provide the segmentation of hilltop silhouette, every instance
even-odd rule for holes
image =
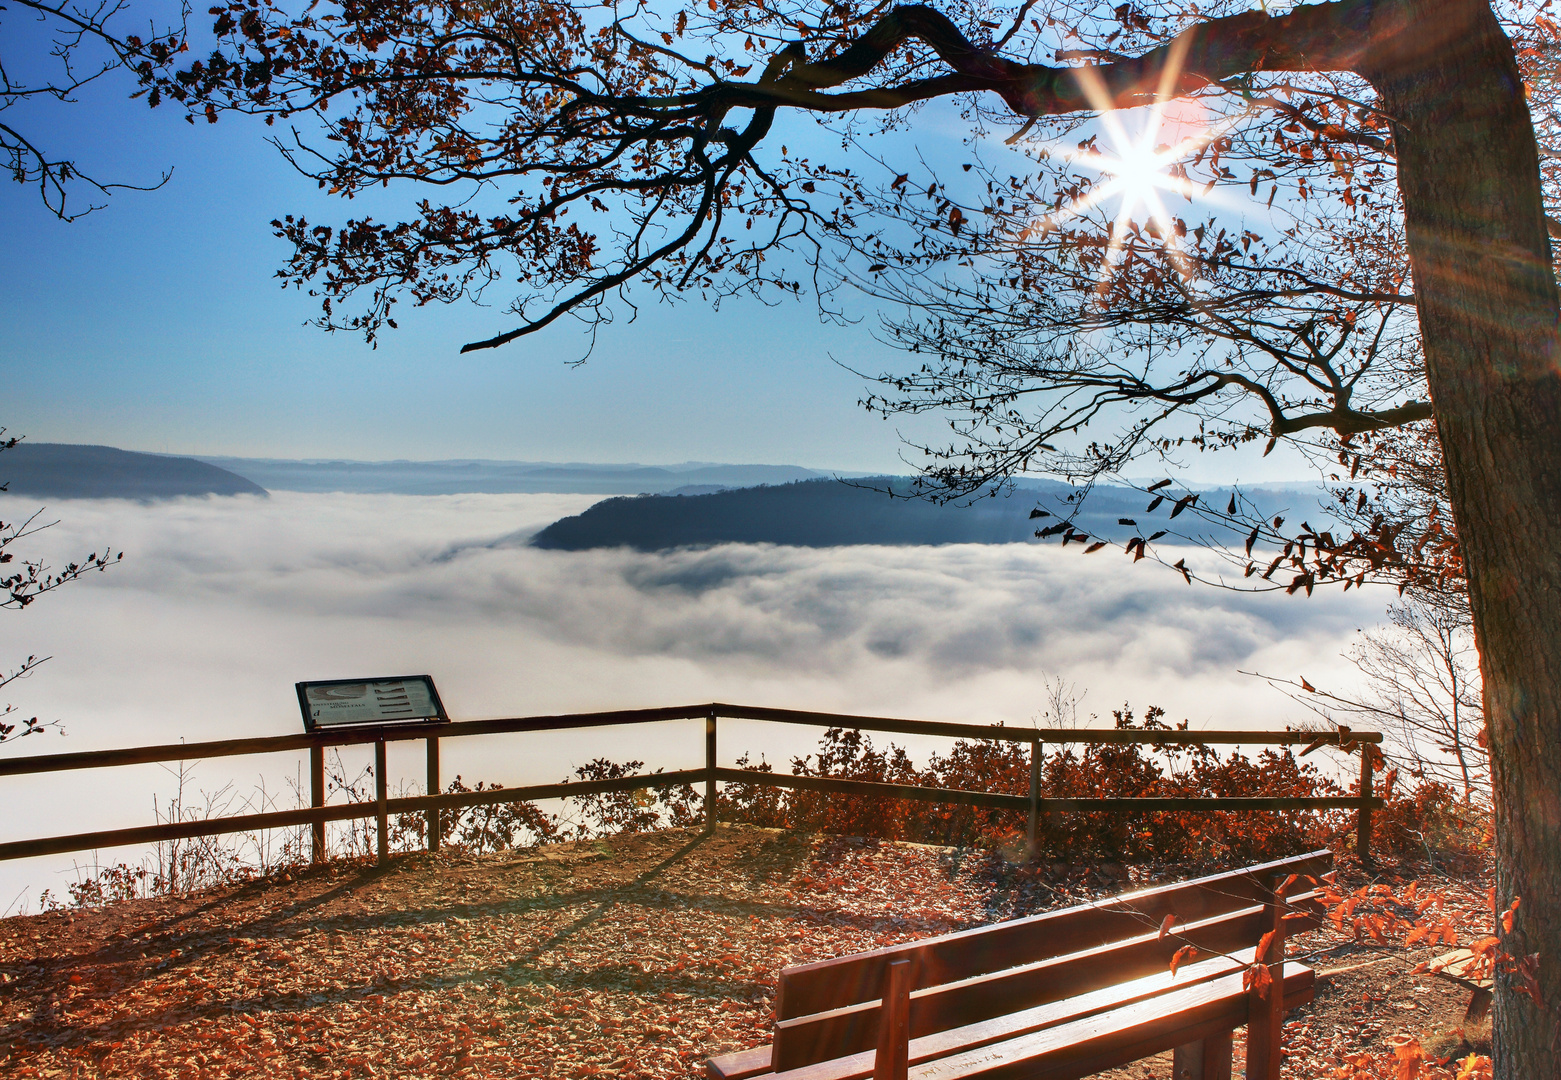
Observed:
[[[106,446],[21,442],[0,456],[0,480],[8,483],[8,493],[42,499],[77,498],[122,498],[144,500],[203,495],[268,494],[265,488],[227,470],[192,458],[134,452]]]
[[[1034,541],[1036,529],[1055,523],[1071,511],[1079,490],[1057,481],[1018,480],[1010,491],[964,503],[940,504],[912,496],[911,480],[901,477],[874,477],[847,481],[820,479],[699,494],[662,494],[607,499],[576,515],[558,520],[532,536],[531,546],[564,551],[623,546],[642,551],[731,543],[769,543],[792,546],[994,544]],[[1119,543],[1165,526],[1166,509],[1153,516],[1144,514],[1147,496],[1133,488],[1096,485],[1075,519],[1079,528]],[[1298,503],[1316,507],[1316,494],[1286,488],[1244,492],[1263,508],[1285,509]],[[1209,505],[1223,505],[1230,491],[1210,491],[1199,496]],[[1190,514],[1177,523],[1183,531],[1200,532],[1196,519]],[[1032,508],[1046,509],[1046,517],[1031,519]]]

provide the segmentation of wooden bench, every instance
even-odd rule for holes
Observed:
[[[1476,1026],[1485,1020],[1489,1013],[1493,998],[1493,981],[1489,976],[1476,953],[1469,949],[1463,948],[1446,953],[1429,962],[1427,969],[1429,973],[1452,982],[1471,991],[1471,997],[1465,1013],[1465,1025]]]
[[[1248,1025],[1248,1077],[1278,1080],[1279,1036],[1285,1012],[1313,998],[1313,969],[1283,959],[1285,935],[1319,925],[1315,881],[1332,868],[1332,853],[1321,851],[1093,903],[836,959],[785,968],[780,973],[772,1044],[708,1060],[711,1080],[953,1080],[1071,1080],[1169,1050],[1176,1050],[1175,1080],[1229,1080],[1233,1030]],[[1282,1000],[1246,972],[1249,967],[1283,986]],[[1168,970],[1173,955],[1189,946],[1176,972]],[[1168,933],[1161,933],[1167,915],[1176,917]],[[1260,945],[1264,967],[1252,967]]]

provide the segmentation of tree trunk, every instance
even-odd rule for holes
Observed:
[[[1543,215],[1535,138],[1512,48],[1486,3],[1475,0],[1405,0],[1414,15],[1407,31],[1372,49],[1363,69],[1395,123],[1399,176],[1431,393],[1446,462],[1449,494],[1467,567],[1473,620],[1483,677],[1494,791],[1499,910],[1522,897],[1514,931],[1503,941],[1507,953],[1520,958],[1537,952],[1540,1004],[1519,993],[1510,973],[1497,978],[1494,1058],[1498,1079],[1561,1078],[1561,690],[1561,343],[1557,337],[1558,298]]]

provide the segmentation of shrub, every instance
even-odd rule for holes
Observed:
[[[1082,812],[1043,814],[1037,825],[1037,852],[1056,858],[1181,861],[1270,858],[1333,842],[1354,827],[1353,811],[1177,811],[1148,813]],[[1081,749],[1062,748],[1044,756],[1041,785],[1042,798],[1340,796],[1351,792],[1287,750],[1266,749],[1252,758],[1238,751],[1221,755],[1204,745],[1089,744]],[[721,819],[767,826],[961,846],[1009,846],[1027,830],[1024,812],[729,783],[720,798]],[[1026,743],[960,741],[919,768],[897,744],[881,748],[859,730],[834,728],[824,733],[817,752],[791,761],[794,775],[1028,795],[1031,751]],[[1150,708],[1140,722],[1128,705],[1113,712],[1116,730],[1171,730],[1160,708]],[[738,767],[758,772],[772,772],[772,765],[743,758]]]

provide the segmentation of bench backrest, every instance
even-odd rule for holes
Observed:
[[[914,1038],[1071,997],[1165,970],[1173,953],[1190,942],[1205,956],[1253,947],[1262,932],[1262,906],[1276,877],[1318,877],[1332,868],[1332,853],[1324,850],[1075,907],[840,958],[782,969],[780,976],[771,1066],[777,1072],[874,1048],[878,1037],[885,976],[892,961],[909,960],[909,1037]],[[1300,886],[1291,892],[1290,903],[1307,911],[1313,905],[1310,892]],[[1158,932],[1165,915],[1177,916],[1173,934],[1162,938]]]

